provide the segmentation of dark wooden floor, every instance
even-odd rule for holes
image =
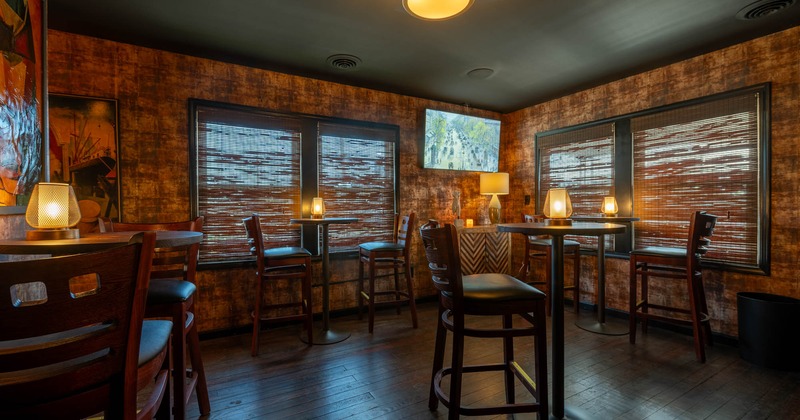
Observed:
[[[332,325],[336,330],[352,332],[351,338],[337,344],[308,347],[298,339],[299,325],[268,330],[262,335],[261,354],[254,359],[249,353],[250,334],[203,340],[202,350],[209,380],[212,409],[210,418],[221,419],[259,418],[266,419],[429,419],[446,418],[447,409],[442,406],[435,412],[428,411],[427,404],[436,310],[435,303],[419,304],[420,329],[412,329],[407,309],[399,316],[391,309],[378,311],[374,335],[368,334],[366,320],[358,321],[355,316],[333,318]],[[627,336],[605,336],[584,331],[574,326],[575,315],[568,311],[566,315],[566,404],[599,419],[800,419],[800,372],[785,372],[762,368],[740,359],[737,348],[719,343],[709,350],[707,363],[700,364],[695,361],[691,337],[654,328],[634,345],[629,344]],[[502,401],[502,383],[497,375],[467,377],[464,392],[465,403]],[[467,342],[466,361],[499,360],[499,340],[476,340]],[[524,354],[521,365],[530,367],[531,340],[517,340],[518,357]],[[188,411],[193,418],[199,416],[194,399]],[[533,415],[517,415],[518,419],[537,418]],[[520,385],[517,394],[525,395]]]

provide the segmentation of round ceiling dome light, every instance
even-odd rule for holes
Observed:
[[[474,2],[474,0],[403,0],[402,3],[407,12],[413,16],[425,20],[443,20],[451,18],[461,14],[468,10]]]

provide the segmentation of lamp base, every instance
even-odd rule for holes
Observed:
[[[497,224],[501,222],[501,208],[499,207],[489,207],[488,211],[489,215],[490,223],[493,224]]]
[[[545,219],[545,224],[551,226],[571,226],[572,224],[572,219],[566,218],[565,219],[559,218],[547,218],[549,219]]]
[[[311,217],[313,219],[324,219],[324,214],[312,214]]]
[[[44,229],[31,230],[26,232],[26,240],[34,241],[35,240],[52,240],[75,239],[80,238],[80,234],[79,229],[75,228],[71,229],[52,229],[48,230]]]

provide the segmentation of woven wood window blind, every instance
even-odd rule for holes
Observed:
[[[609,123],[543,136],[537,136],[537,145],[539,153],[539,184],[537,212],[541,214],[547,191],[552,188],[566,188],[569,193],[575,215],[595,215],[599,213],[603,197],[611,194],[614,184],[614,125]],[[596,237],[569,237],[590,247],[596,247]],[[614,236],[609,236],[606,242],[607,248],[613,249]]]
[[[197,111],[197,192],[199,213],[205,216],[205,239],[201,245],[200,256],[202,261],[215,261],[238,260],[249,255],[242,219],[255,212],[261,216],[266,243],[271,247],[300,245],[300,230],[295,226],[289,225],[288,220],[300,213],[300,121],[270,115],[219,108],[199,107]]]
[[[388,129],[340,125],[327,123],[319,123],[319,184],[318,189],[320,196],[324,199],[327,213],[341,217],[359,217],[360,223],[345,225],[330,225],[329,244],[331,252],[355,250],[358,244],[367,240],[384,241],[392,239],[394,225],[395,203],[395,151],[396,132]]]
[[[758,256],[759,220],[759,122],[758,95],[750,92],[744,94],[630,119],[633,142],[634,215],[642,220],[635,225],[635,247],[652,246],[666,246],[685,247],[690,214],[699,210],[720,216],[707,258],[756,265]]]

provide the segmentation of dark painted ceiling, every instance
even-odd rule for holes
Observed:
[[[765,16],[750,20],[737,19],[736,14],[755,0],[477,0],[468,12],[447,21],[423,21],[411,17],[397,0],[49,0],[49,28],[267,69],[502,112],[508,112],[737,43],[796,26],[800,23],[800,7],[795,0],[761,0],[754,3],[763,8],[752,13]],[[361,61],[356,68],[345,69],[329,65],[329,57],[341,54],[354,55]],[[475,69],[492,69],[490,76],[483,70],[475,77],[469,73]],[[776,13],[768,13],[771,4],[783,9]]]

